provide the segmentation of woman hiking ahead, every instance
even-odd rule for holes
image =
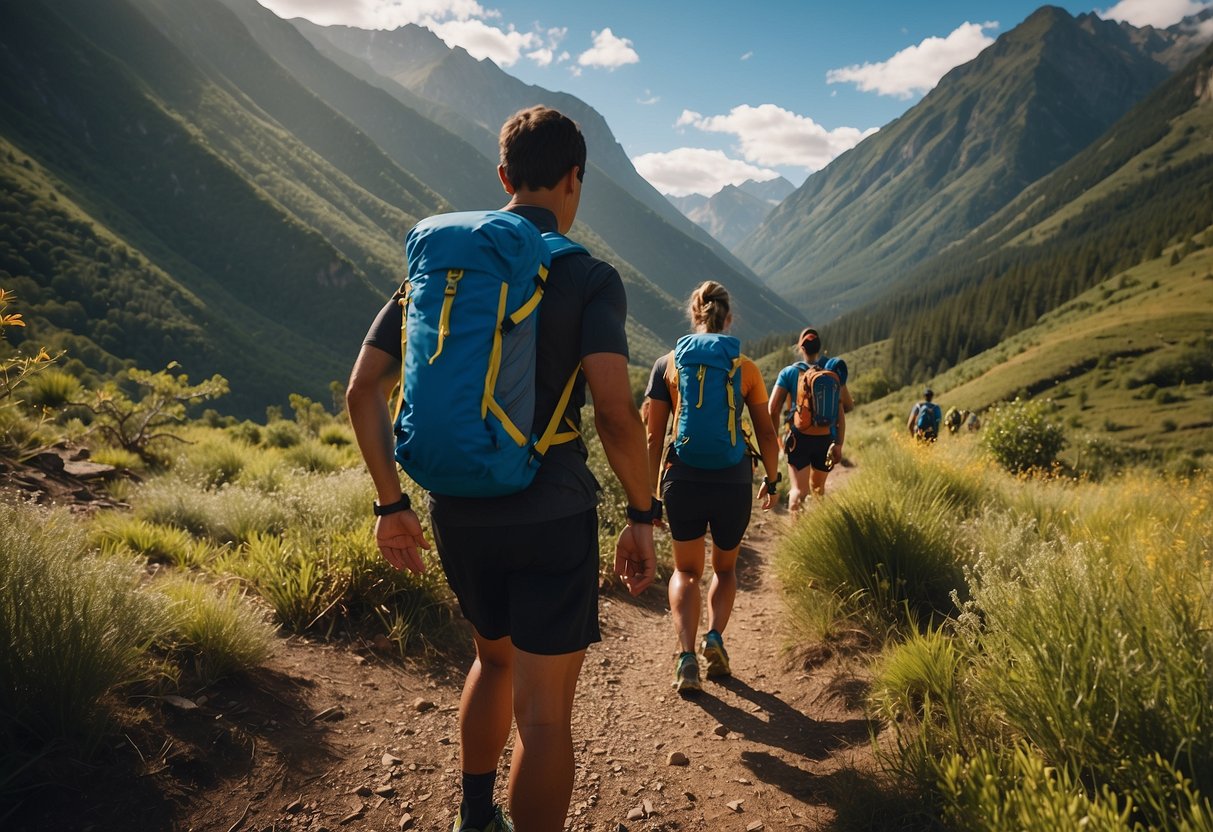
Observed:
[[[740,353],[740,341],[725,333],[732,321],[728,291],[718,283],[707,280],[693,291],[688,308],[694,332],[681,338],[672,352],[656,360],[647,388],[648,410],[647,430],[650,468],[664,504],[666,519],[673,541],[675,571],[669,583],[669,598],[680,652],[676,661],[674,686],[681,694],[701,689],[699,666],[695,652],[701,600],[700,586],[705,564],[705,534],[711,528],[713,577],[708,593],[708,631],[701,645],[708,677],[731,675],[722,637],[736,597],[735,562],[751,515],[753,470],[742,429],[742,404],[749,410],[766,474],[758,494],[766,511],[775,504],[778,473],[778,440],[766,413],[767,392],[756,364]],[[666,432],[673,415],[673,439],[666,448]]]
[[[786,422],[787,432],[784,442],[790,476],[789,511],[796,516],[809,492],[822,497],[828,475],[835,464],[841,461],[845,434],[845,413],[853,408],[853,403],[847,387],[847,366],[840,358],[822,359],[820,335],[812,327],[802,330],[797,343],[803,359],[784,368],[779,374],[769,402],[770,423],[776,431],[781,421]]]

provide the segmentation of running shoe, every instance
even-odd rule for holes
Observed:
[[[705,637],[702,646],[702,651],[706,666],[706,675],[710,678],[731,676],[731,671],[728,656],[723,644],[722,637],[715,631],[709,631]]]
[[[702,689],[697,661],[694,653],[686,652],[680,654],[676,661],[675,676],[673,686],[678,693],[683,694],[696,692]]]
[[[499,805],[494,805],[493,816],[487,825],[481,829],[462,826],[462,808],[457,814],[451,832],[514,832],[514,827],[511,821],[505,818]]]

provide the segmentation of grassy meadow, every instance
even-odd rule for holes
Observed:
[[[1203,474],[1188,478],[1133,468],[1099,482],[1039,473],[1014,476],[991,460],[978,436],[943,437],[932,446],[913,443],[896,430],[868,433],[855,444],[861,472],[846,489],[831,495],[793,529],[780,548],[778,561],[789,604],[800,642],[840,643],[859,630],[880,646],[872,662],[871,713],[888,730],[878,744],[882,776],[863,779],[843,796],[841,829],[1058,830],[1213,829],[1213,480]]]
[[[1034,326],[1005,340],[997,347],[973,357],[928,381],[944,411],[953,406],[982,413],[995,404],[1019,397],[1051,400],[1071,439],[1062,461],[1089,474],[1117,470],[1125,464],[1146,463],[1181,474],[1206,466],[1213,448],[1213,249],[1202,248],[1183,255],[1179,247],[1110,278],[1044,316]],[[903,426],[911,405],[920,398],[921,388],[898,390],[855,415],[870,428],[889,423]],[[851,371],[861,389],[865,385],[863,364],[855,361]]]

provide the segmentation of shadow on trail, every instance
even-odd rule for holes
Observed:
[[[852,719],[839,722],[827,722],[815,720],[785,702],[776,695],[755,689],[735,676],[712,682],[757,705],[758,712],[743,710],[713,695],[708,687],[689,702],[697,705],[731,731],[739,732],[751,741],[778,748],[815,760],[826,759],[835,749],[868,741],[870,722],[864,719]]]

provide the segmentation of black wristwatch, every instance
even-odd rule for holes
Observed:
[[[648,524],[652,524],[662,519],[662,502],[654,496],[651,506],[647,511],[641,510],[629,505],[626,510],[627,520],[633,523]]]
[[[373,515],[380,517],[408,510],[411,508],[411,500],[407,494],[402,494],[400,501],[385,505],[380,505],[376,500],[373,504]]]
[[[769,490],[775,487],[782,479],[782,472],[778,472],[774,480],[772,480],[768,477],[764,475],[762,482]]]

